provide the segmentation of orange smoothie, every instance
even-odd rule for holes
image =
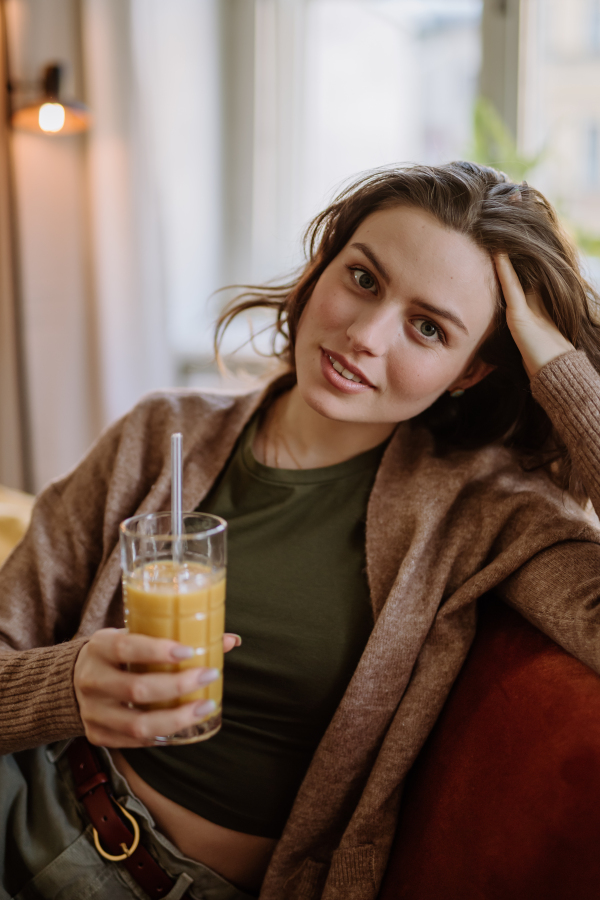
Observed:
[[[176,640],[195,649],[194,656],[178,663],[163,665],[157,664],[131,666],[134,671],[178,671],[191,667],[212,667],[222,672],[219,679],[173,701],[148,705],[145,709],[170,708],[194,701],[212,699],[218,708],[209,717],[220,716],[222,700],[223,644],[225,587],[225,570],[214,571],[197,563],[184,561],[180,563],[166,560],[146,564],[123,578],[125,623],[129,632]]]

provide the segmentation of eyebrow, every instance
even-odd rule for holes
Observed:
[[[421,308],[453,323],[468,336],[468,331],[463,321],[454,313],[450,311],[436,306],[418,298],[413,302]],[[388,285],[390,281],[390,276],[385,267],[368,245],[358,242],[349,245],[359,250],[368,258],[374,267],[379,273]]]
[[[464,323],[457,315],[445,309],[437,307],[423,300],[417,298],[414,301],[415,305],[442,318],[445,318],[453,323],[468,336],[469,333]]]
[[[388,285],[391,277],[385,267],[368,245],[359,242],[355,242],[350,246],[359,250],[368,258],[374,267],[379,273]]]

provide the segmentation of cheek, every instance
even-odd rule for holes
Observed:
[[[434,351],[418,352],[421,348],[413,348],[409,341],[404,341],[400,352],[396,352],[389,357],[387,369],[389,386],[394,392],[403,393],[416,397],[435,387],[439,379],[439,355]]]
[[[387,384],[391,397],[402,398],[410,402],[423,403],[423,408],[433,402],[462,371],[462,366],[447,356],[443,349],[424,348],[406,339],[397,350],[388,356],[387,367]]]
[[[300,321],[299,336],[301,331],[316,335],[334,331],[348,326],[351,314],[350,305],[346,293],[342,288],[328,284],[327,279],[322,276],[306,306]]]

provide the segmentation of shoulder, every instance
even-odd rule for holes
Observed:
[[[118,440],[117,459],[130,470],[138,468],[156,478],[170,457],[170,438],[173,433],[180,432],[183,438],[184,459],[190,455],[207,460],[219,455],[222,447],[231,447],[261,402],[264,390],[243,394],[176,389],[156,392],[143,397],[122,422]]]
[[[479,449],[437,453],[432,435],[425,427],[404,423],[398,427],[384,454],[371,494],[367,516],[367,543],[372,587],[382,603],[405,559],[412,560],[405,571],[411,571],[416,559],[427,563],[420,570],[422,576],[433,563],[439,576],[446,570],[447,585],[458,587],[485,570],[484,582],[492,587],[545,547],[568,540],[582,540],[600,543],[600,532],[591,526],[574,500],[556,488],[544,471],[526,471],[515,453],[499,445],[489,445]]]
[[[518,509],[530,510],[534,514],[543,510],[557,512],[560,516],[581,520],[585,518],[582,508],[570,494],[556,485],[544,468],[528,461],[523,454],[499,444],[493,444],[474,450],[455,452],[444,460],[436,459],[434,464],[445,474],[450,468],[454,471],[459,494],[473,496],[485,507],[487,514],[492,516],[511,515]]]
[[[129,417],[141,419],[153,419],[168,416],[177,416],[181,415],[209,419],[235,413],[259,402],[263,390],[241,393],[218,391],[203,391],[180,388],[153,392],[144,396],[129,413]]]
[[[424,427],[405,427],[400,429],[391,443],[380,470],[379,490],[391,496],[411,498],[413,503],[437,520],[458,520],[486,521],[486,530],[499,531],[521,530],[525,526],[542,527],[569,522],[577,529],[581,527],[589,528],[589,517],[571,495],[557,487],[542,468],[529,468],[518,453],[499,444],[492,444],[474,450],[456,450],[443,454],[436,453],[433,437]]]
[[[260,403],[264,390],[243,394],[174,389],[154,392],[146,395],[130,410],[103,431],[85,455],[71,471],[49,485],[54,492],[63,493],[74,485],[89,484],[106,487],[120,470],[130,483],[140,478],[143,470],[146,479],[156,479],[161,471],[170,452],[170,435],[178,431],[183,433],[185,448],[197,447],[208,443],[215,445],[234,439]]]
[[[184,440],[196,442],[204,435],[219,434],[225,438],[229,431],[237,432],[251,416],[262,400],[264,388],[243,394],[183,389],[174,389],[154,392],[143,397],[121,422],[121,441],[137,443],[139,441],[154,442],[158,436],[163,437],[178,431],[183,432]]]

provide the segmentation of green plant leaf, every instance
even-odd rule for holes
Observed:
[[[538,165],[545,153],[545,148],[534,156],[524,156],[518,152],[515,139],[492,103],[484,97],[479,97],[475,102],[473,114],[473,141],[470,156],[476,162],[499,169],[507,174],[510,179],[518,183],[522,181],[530,171]]]

